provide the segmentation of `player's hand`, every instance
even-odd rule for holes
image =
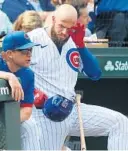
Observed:
[[[35,89],[34,92],[34,105],[37,107],[42,107],[44,103],[48,98],[46,94],[40,90],[39,89]]]
[[[19,101],[24,100],[24,93],[21,85],[18,79],[15,75],[10,73],[8,77],[8,81],[11,88],[12,97],[15,101]]]
[[[72,27],[70,31],[69,30],[69,34],[72,38],[74,42],[78,48],[84,48],[85,46],[83,39],[84,39],[85,35],[85,25],[81,25],[80,23],[77,23],[76,26]]]

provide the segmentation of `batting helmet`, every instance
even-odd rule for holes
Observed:
[[[54,96],[48,99],[44,104],[43,108],[43,112],[45,115],[47,117],[53,121],[58,122],[60,122],[64,120],[68,117],[72,110],[74,103],[72,101],[65,98],[59,95],[55,95],[57,96]]]

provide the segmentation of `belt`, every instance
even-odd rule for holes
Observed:
[[[42,109],[42,107],[36,107],[36,109]]]

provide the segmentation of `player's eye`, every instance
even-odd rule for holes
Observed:
[[[28,54],[32,53],[32,48],[28,49],[16,50],[17,51],[24,55],[28,55]]]
[[[66,28],[61,24],[58,26],[62,29]]]

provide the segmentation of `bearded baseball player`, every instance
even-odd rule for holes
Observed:
[[[97,59],[90,53],[88,49],[84,47],[83,39],[85,34],[84,26],[80,24],[77,24],[77,13],[74,7],[68,4],[64,4],[59,7],[54,13],[51,19],[52,24],[51,24],[46,28],[42,28],[36,29],[29,33],[28,34],[30,38],[33,42],[41,44],[47,46],[44,48],[34,48],[32,55],[32,60],[31,67],[35,74],[35,81],[36,87],[47,94],[48,98],[42,106],[37,107],[38,113],[36,116],[37,123],[41,131],[40,138],[40,144],[42,150],[61,150],[61,148],[67,135],[74,136],[80,136],[79,127],[78,115],[75,100],[76,95],[74,89],[77,81],[78,73],[79,71],[87,76],[92,80],[98,80],[101,75],[101,71],[98,64]],[[81,103],[82,117],[84,126],[84,130],[85,136],[108,136],[108,150],[128,150],[128,120],[125,116],[118,112],[102,107],[93,105],[89,105]]]

